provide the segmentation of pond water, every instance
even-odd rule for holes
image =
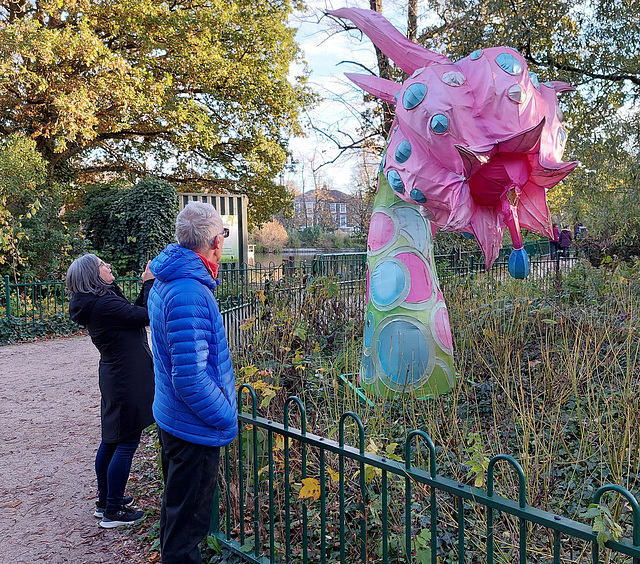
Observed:
[[[278,266],[282,264],[283,260],[293,256],[296,264],[302,261],[311,262],[316,256],[324,254],[340,254],[347,253],[364,252],[364,250],[358,249],[342,249],[338,250],[334,249],[286,249],[280,253],[255,253],[253,260],[249,256],[249,264],[260,264],[263,266],[269,266],[272,262],[274,266]]]

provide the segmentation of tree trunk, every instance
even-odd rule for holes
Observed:
[[[410,40],[415,42],[417,39],[417,24],[418,0],[408,0],[408,25],[407,36]]]
[[[377,58],[379,72],[379,76],[389,80],[393,80],[390,61],[386,55],[381,50],[376,47],[375,49]],[[382,126],[385,139],[388,137],[391,128],[395,113],[393,107],[386,102],[381,102],[381,105],[383,113]],[[379,13],[382,13],[382,0],[370,0],[370,9]]]

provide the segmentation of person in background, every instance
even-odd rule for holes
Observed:
[[[557,257],[559,248],[559,242],[560,232],[556,224],[554,224],[552,229],[553,233],[553,237],[550,241],[550,251],[551,259],[555,259]]]
[[[559,241],[559,246],[563,257],[567,257],[569,252],[569,248],[571,247],[573,237],[571,231],[566,227],[560,232]]]
[[[159,432],[164,489],[160,519],[160,543],[162,564],[201,564],[201,544],[208,531],[218,479],[220,448],[234,441],[238,431],[235,378],[222,319],[213,291],[218,283],[216,279],[224,240],[229,235],[213,205],[190,201],[177,217],[175,234],[178,244],[168,245],[150,264],[156,279],[149,298],[149,306],[156,379],[156,394],[153,409]]]
[[[133,498],[124,496],[134,454],[140,441],[142,431],[153,423],[152,406],[154,394],[154,378],[152,357],[148,344],[146,330],[149,320],[146,304],[153,277],[148,264],[142,276],[143,286],[134,304],[126,299],[117,285],[110,266],[93,254],[86,254],[76,259],[70,266],[66,275],[66,284],[70,297],[69,311],[71,319],[81,325],[86,326],[93,343],[100,353],[99,370],[99,386],[101,394],[101,441],[95,459],[98,493],[94,515],[102,520],[98,524],[105,529],[136,522],[144,516],[144,512],[133,508]]]

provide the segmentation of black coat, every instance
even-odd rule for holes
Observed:
[[[152,357],[147,340],[146,327],[150,323],[146,306],[148,293],[153,282],[147,280],[133,306],[123,295],[117,286],[113,286],[114,294],[108,294],[98,297],[93,294],[79,293],[71,297],[69,309],[71,319],[87,328],[92,341],[100,353],[99,374],[99,385],[102,397],[101,406],[102,440],[106,443],[116,443],[130,439],[153,423],[152,406],[154,395],[154,377]]]

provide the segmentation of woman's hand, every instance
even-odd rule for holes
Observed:
[[[142,275],[142,279],[143,283],[147,281],[147,280],[151,280],[155,278],[153,274],[150,269],[150,260],[147,264],[145,269]]]

